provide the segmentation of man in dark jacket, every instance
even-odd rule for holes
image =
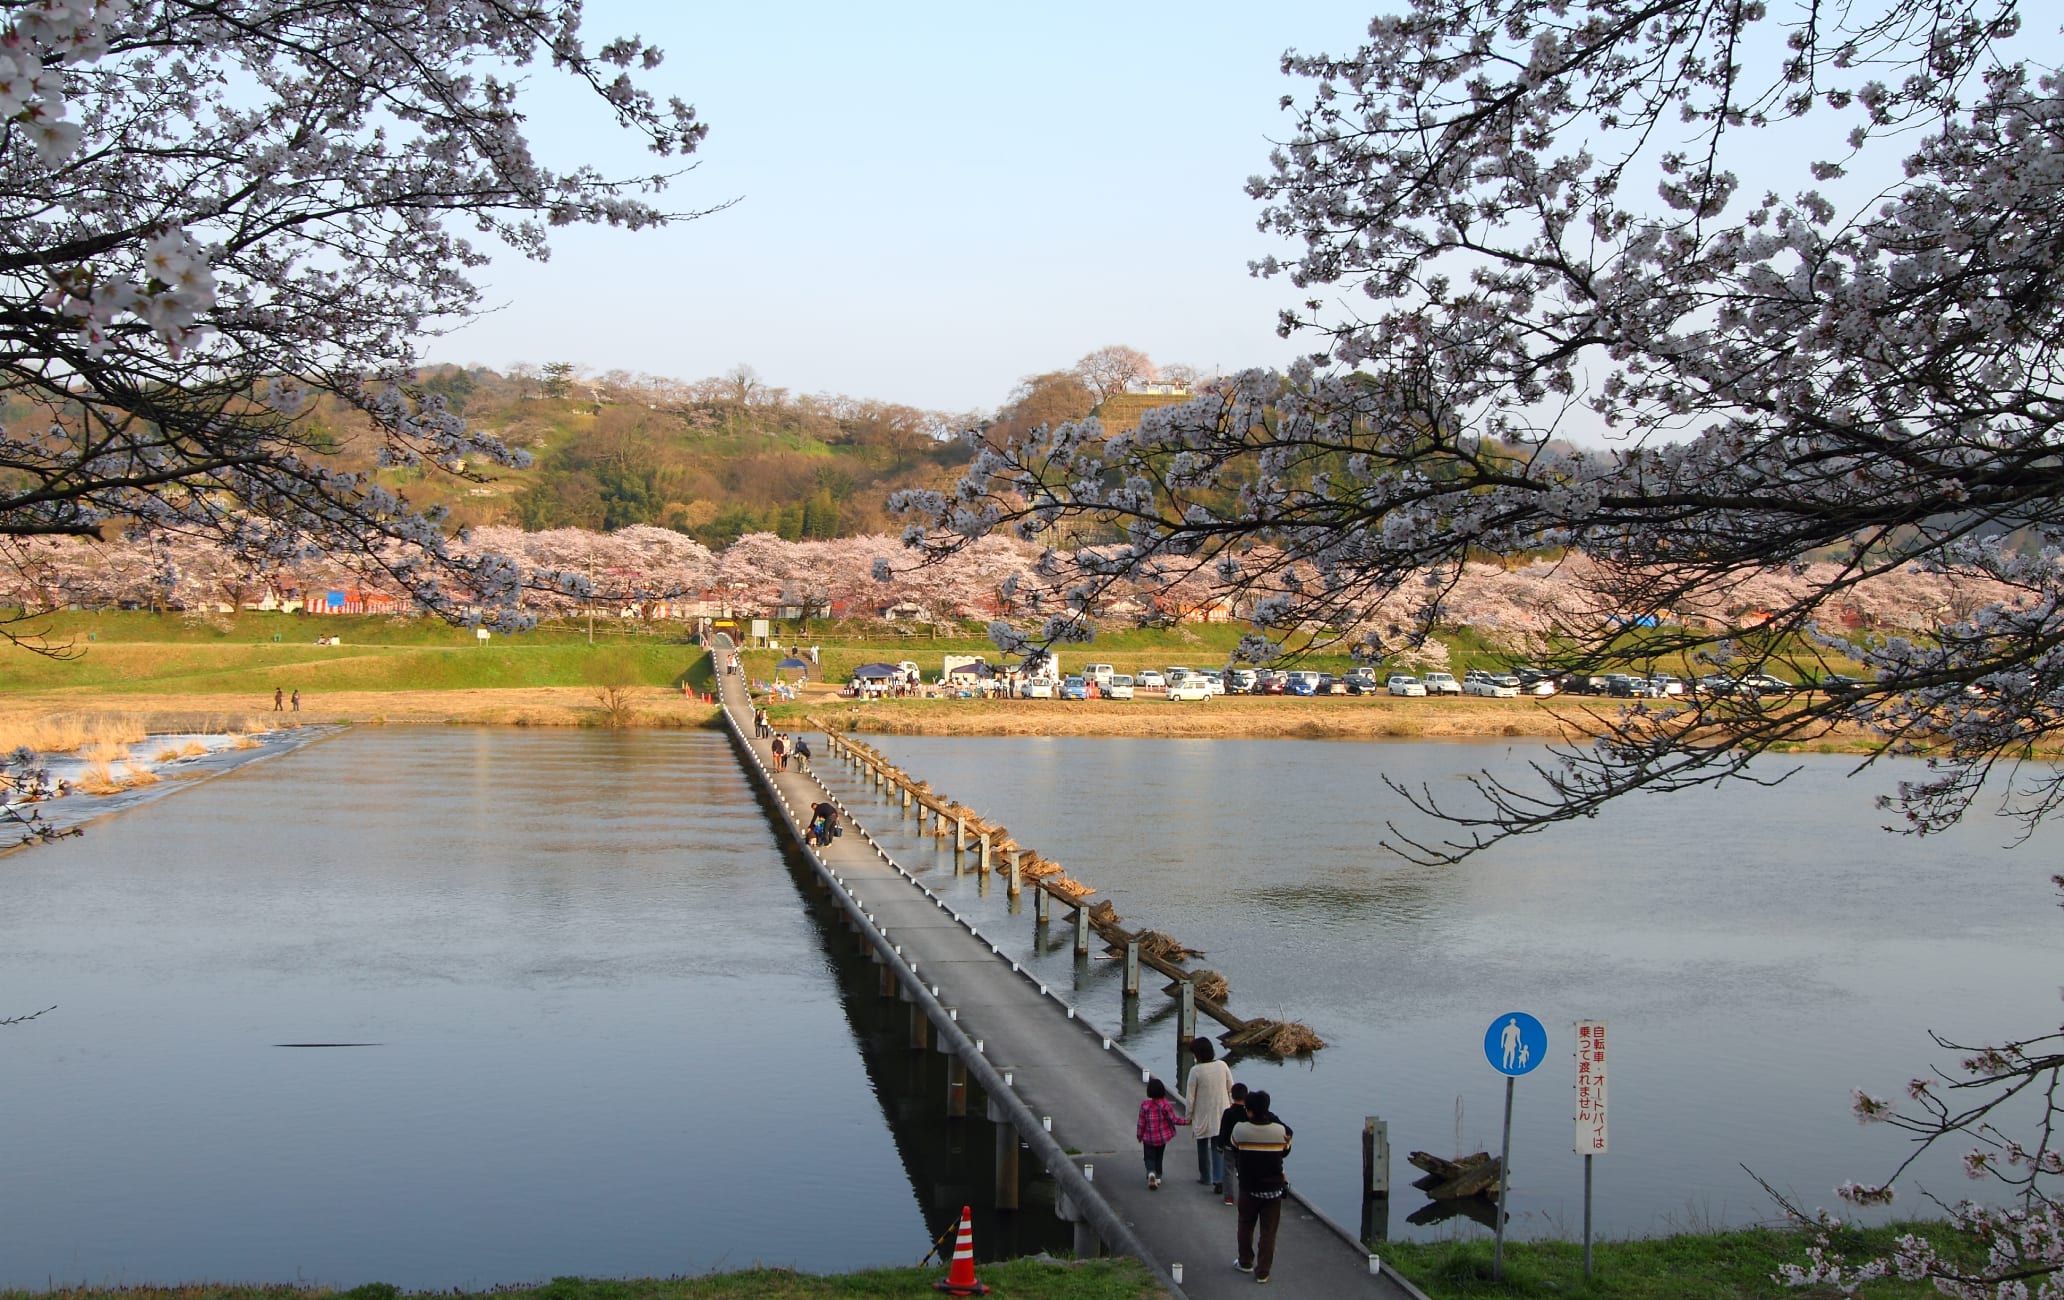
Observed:
[[[1223,1190],[1224,1205],[1236,1205],[1238,1181],[1237,1159],[1232,1155],[1231,1135],[1235,1126],[1246,1119],[1245,1100],[1248,1094],[1247,1084],[1235,1082],[1230,1089],[1231,1104],[1222,1112],[1215,1140],[1217,1147],[1227,1154],[1225,1172],[1227,1177]]]
[[[1257,1282],[1267,1282],[1271,1274],[1282,1204],[1288,1186],[1282,1166],[1291,1146],[1292,1129],[1271,1112],[1268,1092],[1254,1089],[1246,1097],[1247,1120],[1234,1124],[1231,1136],[1239,1180],[1237,1269],[1254,1272]],[[1259,1227],[1259,1245],[1254,1240],[1257,1223]]]

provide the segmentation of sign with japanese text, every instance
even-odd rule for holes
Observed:
[[[1604,1154],[1607,1150],[1607,1027],[1604,1021],[1583,1021],[1577,1023],[1575,1030],[1576,1081],[1575,1152],[1585,1155]]]

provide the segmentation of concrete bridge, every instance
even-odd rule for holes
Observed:
[[[1147,1190],[1132,1129],[1147,1069],[1084,1020],[895,862],[848,816],[848,833],[823,849],[803,848],[817,879],[878,969],[882,992],[909,1005],[911,1046],[948,1054],[946,1114],[965,1114],[973,1084],[997,1127],[996,1207],[1016,1210],[1021,1157],[1037,1161],[1056,1185],[1056,1211],[1074,1225],[1077,1254],[1128,1254],[1143,1261],[1172,1295],[1202,1300],[1254,1294],[1254,1276],[1235,1270],[1235,1211],[1189,1180],[1188,1129],[1171,1144],[1168,1184],[1160,1191]],[[1425,1299],[1355,1238],[1292,1189],[1283,1211],[1270,1294],[1300,1297]],[[716,653],[721,702],[743,763],[799,846],[812,803],[832,799],[825,787],[799,770],[775,771],[767,742],[754,738],[753,705],[744,679],[721,671],[730,651],[720,638]]]

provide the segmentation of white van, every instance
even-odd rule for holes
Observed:
[[[1085,664],[1081,670],[1081,674],[1084,678],[1097,682],[1100,687],[1105,687],[1110,685],[1115,672],[1114,666],[1109,664]]]

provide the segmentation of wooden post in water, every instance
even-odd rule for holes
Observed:
[[[1022,859],[1017,855],[1013,855],[1010,864],[1008,890],[1008,897],[1015,898],[1020,895],[1022,888]]]
[[[1363,1180],[1361,1238],[1365,1243],[1372,1244],[1388,1240],[1390,1153],[1386,1122],[1379,1117],[1365,1117],[1362,1142]]]
[[[954,850],[956,857],[960,856],[965,850],[967,846],[966,823],[964,811],[957,809],[955,817]]]
[[[1075,912],[1075,927],[1074,952],[1077,957],[1085,957],[1090,953],[1089,936],[1090,930],[1088,904],[1084,901],[1078,901]]]
[[[964,1118],[967,1113],[967,1099],[968,1085],[966,1064],[958,1054],[951,1054],[948,1059],[947,1070],[947,1115],[951,1118]]]
[[[1126,998],[1137,999],[1140,994],[1141,979],[1140,940],[1135,937],[1128,940],[1126,946],[1123,993]]]
[[[909,1045],[912,1050],[923,1050],[929,1046],[931,1031],[930,1021],[923,1007],[914,1001],[910,1004]]]
[[[1192,980],[1185,978],[1179,981],[1179,996],[1178,1029],[1179,1051],[1187,1052],[1189,1043],[1197,1036],[1197,1015],[1195,987]]]
[[[1050,921],[1052,893],[1042,885],[1035,885],[1035,927],[1045,927]]]
[[[991,862],[992,842],[990,833],[986,832],[981,836],[978,870],[985,875],[990,870]]]

